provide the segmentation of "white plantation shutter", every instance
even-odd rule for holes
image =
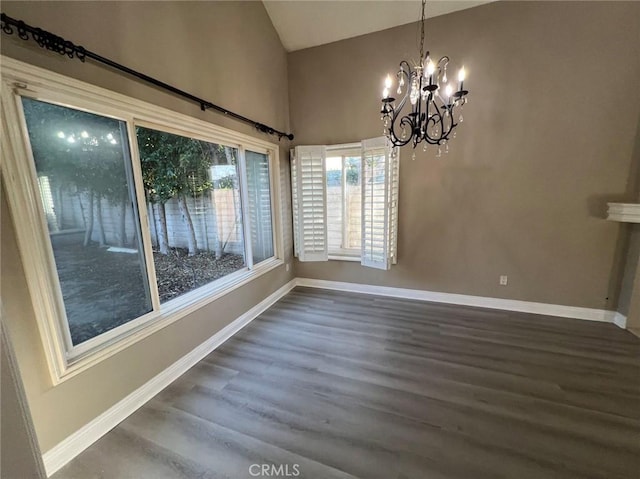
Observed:
[[[390,155],[390,180],[389,184],[390,190],[390,209],[389,232],[390,236],[389,245],[389,256],[393,265],[397,263],[398,210],[399,188],[399,173],[400,159],[399,149],[396,147],[391,150]]]
[[[281,210],[279,213],[282,223],[282,235],[283,259],[288,263],[294,253],[293,224],[288,222],[292,220],[292,206],[291,183],[291,173],[290,168],[279,168],[279,174]]]
[[[362,141],[362,250],[361,265],[387,270],[396,260],[397,228],[397,209],[399,164],[397,152],[393,152],[385,136]]]
[[[292,207],[292,217],[294,252],[295,257],[299,256],[298,252],[299,236],[298,237],[299,229],[299,223],[298,198],[297,175],[297,164],[294,148],[290,152],[291,187]]]
[[[326,172],[325,168],[326,150],[325,146],[296,146],[292,160],[292,194],[294,217],[294,234],[295,250],[300,261],[328,261],[327,234],[326,187]]]

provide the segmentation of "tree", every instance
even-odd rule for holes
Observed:
[[[360,158],[352,157],[348,157],[345,159],[346,179],[347,184],[352,185],[358,185],[360,182],[360,176],[361,162]]]
[[[136,130],[141,163],[144,188],[147,200],[151,203],[154,223],[157,216],[160,226],[157,230],[157,234],[160,253],[164,255],[169,254],[165,205],[173,196],[169,183],[165,177],[167,170],[165,166],[166,160],[159,152],[164,141],[162,134],[154,130],[138,127]]]
[[[181,136],[150,129],[137,127],[137,135],[143,174],[143,180],[148,200],[152,203],[160,206],[159,213],[161,226],[159,234],[160,252],[166,255],[168,251],[168,245],[166,223],[166,215],[164,211],[164,205],[172,198],[176,198],[182,217],[188,232],[189,255],[195,255],[197,251],[197,242],[194,228],[187,202],[187,197],[205,193],[213,187],[209,177],[209,169],[213,161],[213,157],[209,143]]]

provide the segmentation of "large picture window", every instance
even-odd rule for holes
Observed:
[[[2,152],[5,170],[3,177],[16,230],[21,257],[54,384],[72,376],[265,272],[282,265],[282,233],[278,213],[280,188],[277,145],[216,126],[3,57],[2,86]]]

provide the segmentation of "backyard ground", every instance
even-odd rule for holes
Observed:
[[[218,260],[213,253],[206,251],[200,252],[193,256],[188,256],[188,250],[181,248],[172,248],[167,256],[154,251],[154,259],[159,293],[161,302],[166,301],[218,279],[240,269],[244,268],[245,264],[243,256],[234,254],[224,254]]]
[[[138,254],[112,252],[94,245],[83,247],[80,243],[54,245],[54,253],[73,344],[76,345],[151,311],[151,304]],[[218,261],[212,253],[205,252],[189,257],[185,249],[172,248],[167,256],[154,252],[154,260],[161,304],[169,300],[244,267],[244,260],[241,255],[225,254]]]

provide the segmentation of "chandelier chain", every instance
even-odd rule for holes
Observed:
[[[420,51],[420,60],[418,61],[422,61],[424,54],[425,31],[425,16],[426,4],[426,0],[422,0],[421,21],[421,28]]]

